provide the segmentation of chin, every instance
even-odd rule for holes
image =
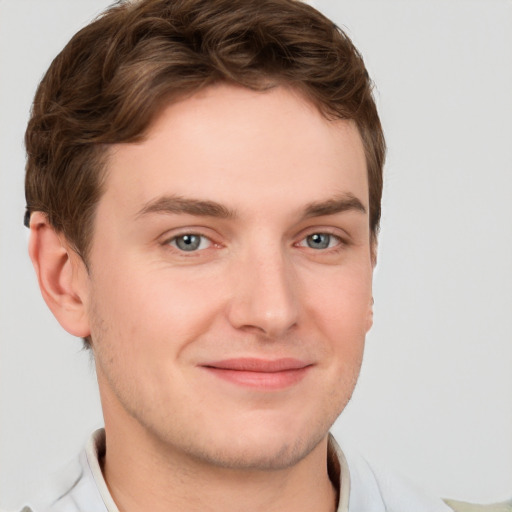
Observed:
[[[200,462],[213,466],[241,471],[263,471],[282,470],[295,465],[308,456],[326,437],[329,429],[335,418],[322,421],[300,421],[306,418],[276,417],[265,415],[258,418],[252,417],[252,421],[233,421],[223,425],[213,422],[207,431],[198,429],[194,432],[188,431],[178,443],[185,454]]]
[[[295,465],[303,459],[324,439],[326,434],[308,438],[297,438],[293,436],[261,436],[255,440],[250,436],[241,435],[234,439],[225,438],[223,443],[213,443],[196,453],[196,457],[209,464],[221,468],[231,469],[239,471],[269,471],[282,470]]]

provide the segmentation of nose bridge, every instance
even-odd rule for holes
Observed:
[[[295,278],[291,261],[280,243],[276,243],[257,244],[246,251],[240,258],[233,276],[235,283],[233,289],[235,290],[230,307],[230,322],[237,328],[256,329],[270,337],[280,337],[297,323],[298,307],[296,292],[297,282]]]

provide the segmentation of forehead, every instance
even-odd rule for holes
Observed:
[[[190,97],[167,106],[150,128],[144,141],[138,143],[120,144],[111,148],[107,169],[106,190],[101,202],[111,202],[127,212],[133,211],[159,195],[176,195],[229,203],[231,207],[241,210],[263,203],[286,205],[311,202],[320,198],[346,193],[354,194],[367,208],[368,200],[366,165],[363,145],[355,124],[347,120],[329,121],[308,101],[294,89],[279,87],[263,92],[222,84],[207,88]]]

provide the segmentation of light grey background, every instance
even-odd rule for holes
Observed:
[[[369,459],[383,461],[439,495],[484,502],[512,497],[512,2],[504,0],[376,0],[320,0],[313,3],[346,29],[362,52],[377,87],[377,96],[389,146],[379,260],[375,278],[375,324],[368,340],[362,375],[351,404],[334,427],[335,434],[351,440]],[[14,508],[34,482],[65,463],[79,450],[90,432],[102,423],[93,367],[79,340],[67,335],[52,317],[41,298],[26,251],[27,231],[22,225],[24,156],[22,141],[30,104],[38,81],[56,53],[76,31],[110,2],[102,0],[0,0],[0,505]]]

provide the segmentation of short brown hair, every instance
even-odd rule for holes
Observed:
[[[45,212],[52,227],[63,234],[86,263],[92,235],[95,208],[101,196],[107,145],[142,140],[152,121],[165,104],[212,84],[224,81],[255,90],[264,90],[279,84],[290,86],[300,91],[329,119],[353,119],[357,125],[365,148],[369,183],[371,243],[376,242],[381,210],[382,172],[385,155],[385,144],[381,126],[372,94],[372,86],[361,56],[346,35],[329,20],[310,6],[297,0],[136,0],[119,2],[75,35],[52,63],[37,89],[25,138],[27,153],[26,179],[27,221],[32,211]]]

